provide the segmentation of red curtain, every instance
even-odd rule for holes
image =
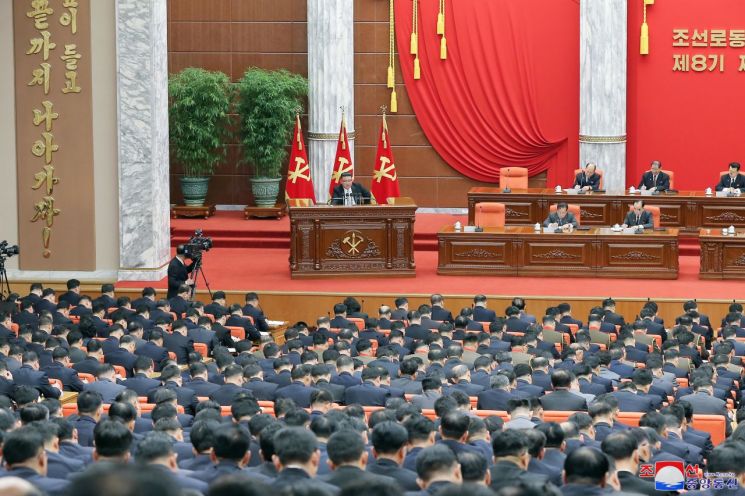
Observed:
[[[739,71],[741,55],[745,55],[745,47],[731,47],[730,30],[742,30],[745,17],[745,3],[740,0],[677,0],[673,2],[658,2],[647,9],[650,32],[650,53],[646,56],[639,56],[639,36],[642,19],[642,2],[628,2],[628,48],[627,185],[638,185],[642,173],[648,169],[651,160],[660,160],[664,168],[675,172],[675,190],[700,190],[715,186],[721,171],[727,170],[729,161],[744,162],[742,117],[745,113],[745,99],[743,95],[744,72]],[[688,57],[707,56],[705,71],[673,71],[675,54]],[[687,47],[674,47],[674,29],[687,29]],[[723,56],[723,72],[719,72],[718,57],[714,68],[709,57]],[[712,38],[712,30],[725,30],[724,47],[719,36]],[[694,31],[707,38],[695,40],[698,46],[692,46]]]
[[[531,176],[548,170],[548,183],[569,181],[578,161],[579,81],[579,0],[446,0],[447,60],[440,60],[440,37],[435,33],[439,0],[419,0],[419,54],[422,79],[413,80],[413,57],[410,53],[410,37],[412,30],[412,0],[398,0],[396,4],[397,43],[404,81],[417,118],[431,144],[449,165],[469,178],[486,182],[497,182],[500,168],[507,166],[527,167]]]

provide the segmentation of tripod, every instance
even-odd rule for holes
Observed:
[[[0,255],[0,301],[6,299],[11,293],[7,272],[5,266],[5,262],[6,258]]]
[[[200,254],[198,258],[194,262],[194,266],[192,270],[193,280],[194,281],[192,293],[192,299],[196,293],[197,285],[197,281],[200,273],[210,296],[212,298],[212,293],[202,265],[202,255]]]

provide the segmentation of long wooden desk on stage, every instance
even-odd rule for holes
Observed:
[[[700,264],[700,271],[699,278],[704,279],[745,279],[745,232],[741,230],[731,235],[723,235],[720,229],[700,229],[699,236],[701,245]]]
[[[289,207],[291,230],[290,270],[292,278],[349,277],[415,277],[415,267],[413,245],[415,213],[417,207],[410,198],[398,198],[394,205],[363,205],[351,207],[322,205],[306,207]]]
[[[484,228],[484,232],[476,233],[455,232],[453,226],[448,226],[438,233],[439,249],[438,274],[449,275],[493,275],[516,276],[635,278],[658,279],[676,279],[678,275],[678,230],[673,228],[662,231],[648,230],[642,234],[616,233],[607,228],[598,228],[570,233],[554,233],[534,232],[532,227],[509,226],[502,228]]]
[[[676,194],[666,194],[642,196],[639,194],[631,195],[621,192],[594,193],[578,195],[569,195],[565,193],[557,193],[552,189],[537,189],[515,190],[511,193],[503,193],[500,188],[476,187],[469,190],[468,197],[469,224],[473,225],[475,216],[475,204],[481,202],[497,202],[506,204],[506,225],[513,225],[542,223],[548,215],[550,205],[562,201],[579,205],[581,209],[581,224],[585,226],[610,226],[617,223],[622,223],[633,201],[640,198],[644,200],[646,204],[660,207],[661,219],[661,226],[678,228],[681,233],[696,235],[701,227],[712,228],[722,228],[745,223],[745,197],[726,197],[706,196],[704,192],[681,191]]]

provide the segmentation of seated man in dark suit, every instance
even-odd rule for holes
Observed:
[[[217,402],[223,406],[228,406],[232,405],[234,400],[239,394],[252,395],[251,392],[243,388],[244,382],[243,368],[236,364],[226,366],[222,373],[225,383],[209,395],[210,399]]]
[[[186,325],[183,320],[178,320],[172,324],[172,333],[164,333],[163,338],[163,343],[166,349],[170,352],[175,352],[177,363],[182,364],[187,363],[188,354],[194,352],[193,341],[192,339],[188,338]]]
[[[260,341],[261,337],[260,333],[256,326],[252,324],[250,319],[244,316],[244,311],[237,303],[229,307],[230,314],[224,325],[227,327],[241,327],[244,329],[246,338],[255,342]]]
[[[365,470],[368,460],[368,453],[364,441],[357,433],[348,430],[346,431],[336,432],[329,437],[326,448],[332,472],[322,477],[324,481],[341,489],[350,484],[357,482],[376,484],[395,484],[394,480],[385,476],[381,476],[370,473]]]
[[[551,228],[566,232],[570,232],[580,226],[572,213],[568,209],[568,204],[565,202],[558,202],[556,212],[551,212],[548,217],[544,220],[543,225],[544,228]]]
[[[63,293],[59,298],[59,302],[66,301],[72,306],[77,306],[81,298],[80,291],[80,281],[76,279],[69,279],[66,284],[67,288],[67,292]]]
[[[586,165],[583,171],[577,174],[574,181],[573,188],[579,189],[582,191],[596,191],[600,189],[600,175],[596,173],[596,165],[590,161]]]
[[[39,371],[39,360],[38,356],[35,352],[30,351],[23,353],[22,366],[18,369],[12,372],[13,379],[16,385],[24,385],[34,387],[46,398],[59,398],[61,394],[61,390],[51,385],[47,374],[43,371]]]
[[[291,373],[292,384],[280,387],[276,391],[275,395],[277,399],[284,398],[291,398],[299,408],[309,408],[311,395],[317,389],[311,386],[312,382],[311,377],[311,366],[307,365],[299,365],[294,368]]]
[[[726,434],[729,435],[732,431],[731,423],[728,419],[726,403],[722,400],[713,396],[713,385],[710,380],[702,379],[696,379],[693,384],[694,394],[683,396],[678,401],[685,401],[690,404],[694,415],[695,414],[722,415],[725,419],[725,424]]]
[[[514,429],[508,429],[503,431],[495,431],[492,435],[492,444],[495,463],[490,467],[491,477],[491,483],[489,487],[497,493],[503,488],[513,486],[522,482],[526,483],[545,484],[549,478],[543,474],[527,472],[530,460],[530,455],[528,451],[528,441],[521,431]]]
[[[405,491],[419,491],[416,473],[401,466],[404,459],[408,440],[408,432],[403,426],[391,421],[384,421],[376,425],[373,429],[371,437],[375,461],[368,464],[367,469],[369,473],[393,478],[401,489]]]
[[[357,326],[346,318],[347,311],[347,307],[342,303],[335,304],[333,309],[334,317],[330,322],[330,327],[337,329],[347,329],[345,328],[355,329]]]
[[[571,372],[564,370],[556,370],[551,375],[551,381],[554,391],[542,396],[540,400],[544,410],[557,411],[587,411],[587,404],[585,398],[570,391],[574,376]]]
[[[198,400],[195,391],[183,385],[183,379],[179,366],[172,364],[162,368],[160,379],[163,387],[153,390],[148,396],[148,402],[153,403],[160,404],[164,402],[163,398],[171,397],[173,402],[184,407],[186,415],[194,415]]]
[[[115,401],[116,396],[122,391],[127,388],[115,382],[115,371],[112,365],[104,363],[106,364],[100,364],[96,376],[96,381],[89,383],[85,385],[85,391],[92,391],[100,394],[104,403],[109,404]]]
[[[648,211],[644,209],[644,201],[640,199],[634,201],[632,210],[627,214],[622,226],[623,228],[632,227],[641,227],[645,229],[651,229],[654,227],[652,214]]]
[[[640,190],[660,191],[661,192],[667,191],[670,187],[670,177],[665,173],[660,170],[662,166],[660,161],[655,160],[651,162],[650,169],[642,175],[639,185]]]
[[[496,313],[492,310],[486,308],[487,304],[487,299],[485,295],[479,294],[474,297],[473,320],[480,322],[493,322],[496,318]]]
[[[442,321],[453,322],[453,316],[451,312],[444,307],[444,300],[441,294],[434,294],[430,296],[431,308],[431,312],[432,310],[431,319],[438,321]]]
[[[191,295],[191,287],[183,284],[178,287],[176,295],[170,298],[169,301],[171,312],[175,313],[179,318],[189,310],[189,299]]]
[[[506,411],[511,400],[528,398],[527,394],[511,388],[510,379],[507,375],[499,373],[490,377],[490,388],[483,391],[477,394],[477,408],[480,410],[495,410]]]
[[[723,191],[729,193],[738,193],[743,189],[745,189],[745,175],[740,174],[741,165],[737,162],[729,163],[729,173],[725,175],[721,176],[720,180],[716,186],[716,191]]]
[[[101,287],[101,295],[93,301],[93,306],[97,303],[101,303],[106,309],[111,308],[116,306],[115,293],[115,289],[113,284],[103,284]]]
[[[210,314],[215,315],[216,311],[220,311],[224,313],[228,313],[228,308],[226,305],[226,294],[222,291],[216,291],[212,296],[212,302],[204,307],[204,312]]]
[[[64,494],[69,483],[66,479],[48,477],[48,456],[44,448],[44,438],[41,432],[41,426],[25,426],[15,431],[8,433],[3,443],[4,449],[3,457],[8,470],[2,474],[7,477],[17,477],[28,482],[46,494],[55,495]],[[6,485],[3,494],[22,494],[14,491],[13,487]],[[37,489],[27,492],[23,490],[24,494],[38,494]]]
[[[361,378],[363,382],[360,385],[347,387],[345,391],[344,402],[346,405],[357,404],[364,406],[385,406],[387,400],[392,393],[388,390],[380,387],[380,383],[381,373],[377,367],[368,367],[363,369]]]
[[[139,396],[146,396],[155,389],[161,386],[160,380],[148,377],[154,370],[154,362],[150,357],[142,355],[136,357],[133,367],[134,375],[130,378],[120,381],[120,384],[129,389],[136,391]]]
[[[105,353],[105,362],[110,364],[124,367],[127,377],[134,377],[134,367],[137,360],[137,355],[134,354],[135,348],[135,340],[132,336],[126,335],[119,338],[119,347],[109,353]]]
[[[587,496],[604,494],[612,491],[608,481],[612,474],[609,459],[599,450],[588,447],[580,447],[573,451],[566,459],[564,469],[564,478],[565,484],[561,489],[562,496]]]
[[[655,484],[650,480],[646,480],[637,476],[639,465],[639,457],[637,451],[639,447],[636,437],[629,432],[614,432],[606,437],[601,444],[602,451],[614,461],[618,477],[622,490],[629,493],[637,493],[645,495],[654,496],[660,494],[655,488]]]
[[[353,182],[353,175],[349,172],[343,172],[340,178],[340,184],[334,187],[330,203],[333,205],[354,206],[355,205],[370,204],[372,197],[368,190],[358,183]]]
[[[71,368],[69,353],[64,347],[57,347],[52,351],[53,364],[45,368],[44,370],[50,378],[58,379],[62,381],[63,385],[65,391],[81,392],[84,388],[84,384],[80,379],[76,370]]]
[[[145,356],[153,360],[155,369],[155,371],[160,371],[162,362],[170,357],[168,351],[163,345],[165,331],[157,327],[156,329],[152,330],[149,337],[149,341],[134,351],[136,355]]]
[[[269,327],[267,319],[259,305],[259,297],[257,293],[253,292],[250,292],[245,295],[245,304],[242,310],[244,315],[252,317],[255,326],[258,331],[264,333],[269,331]]]

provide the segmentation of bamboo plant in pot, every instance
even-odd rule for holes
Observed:
[[[285,70],[269,71],[251,67],[237,84],[239,93],[238,112],[241,121],[239,133],[243,147],[243,162],[253,165],[255,173],[251,180],[252,191],[257,205],[261,207],[274,206],[277,200],[281,179],[281,170],[287,156],[297,110],[302,104],[308,92],[308,83],[306,78],[289,72]]]
[[[232,95],[231,83],[227,75],[218,71],[209,71],[199,68],[187,68],[169,78],[169,111],[170,145],[173,156],[183,167],[184,176],[180,178],[184,202],[188,206],[203,206],[207,196],[209,183],[215,167],[224,157]]]

